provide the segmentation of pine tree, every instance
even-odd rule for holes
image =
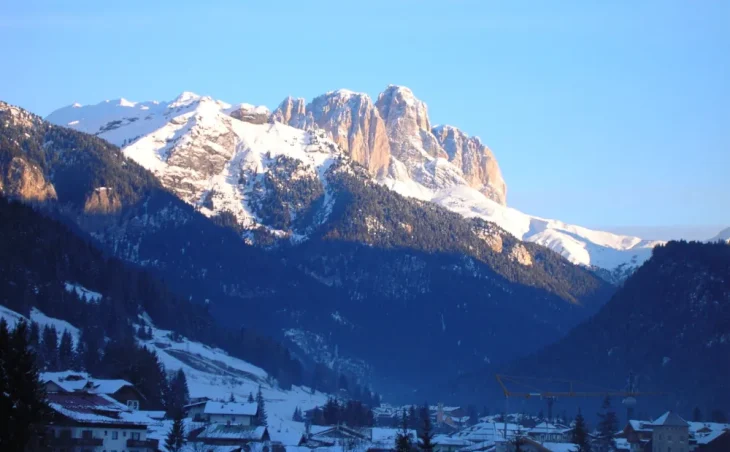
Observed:
[[[420,411],[420,415],[422,423],[421,429],[418,434],[419,442],[419,447],[422,451],[427,452],[431,452],[433,449],[433,445],[432,440],[434,435],[433,432],[428,404],[425,404]]]
[[[336,399],[330,397],[324,406],[322,411],[325,425],[335,425],[341,422],[341,409]]]
[[[66,370],[71,368],[73,363],[74,358],[73,343],[72,336],[68,330],[64,330],[59,347],[59,365],[62,370]]]
[[[229,396],[228,402],[236,402],[236,399],[233,393],[231,392]]]
[[[42,335],[42,344],[41,342],[42,357],[45,369],[49,371],[55,371],[59,370],[58,361],[58,339],[57,332],[54,326],[50,326],[46,325],[43,330]]]
[[[600,420],[598,426],[598,435],[593,445],[597,452],[610,452],[616,450],[616,447],[614,435],[618,428],[618,419],[611,406],[611,401],[609,397],[606,397],[603,402],[600,413],[598,415]]]
[[[418,428],[418,422],[416,410],[414,405],[409,406],[408,415],[408,426],[411,428]]]
[[[256,418],[256,426],[268,426],[267,415],[265,406],[265,402],[262,394],[261,385],[259,387],[256,398],[257,407]]]
[[[474,425],[478,423],[478,418],[479,418],[477,409],[475,405],[470,405],[467,407],[467,411],[469,418],[468,423],[473,426]]]
[[[170,380],[169,385],[170,389],[168,399],[166,402],[167,413],[174,418],[177,416],[183,416],[185,406],[189,400],[189,391],[185,374],[183,370],[179,369]]]
[[[395,450],[398,452],[411,452],[413,448],[413,443],[408,431],[408,421],[405,409],[402,414],[401,427],[400,431],[397,434],[395,440]]]
[[[292,419],[294,421],[299,422],[303,422],[304,420],[302,413],[299,407],[297,406],[295,409]]]
[[[248,398],[248,403],[254,403],[255,401],[253,394],[250,391]]]
[[[168,452],[180,452],[185,444],[185,432],[183,423],[182,416],[177,416],[174,420],[173,424],[170,431],[167,436],[165,443]]]
[[[693,422],[701,422],[702,420],[702,415],[699,407],[696,406],[693,411],[692,418]]]
[[[20,452],[33,447],[37,442],[43,430],[42,422],[48,410],[44,388],[40,381],[36,363],[36,358],[28,343],[29,327],[25,322],[18,323],[14,331],[10,334],[6,324],[3,320],[0,324],[0,386],[4,387],[0,395],[0,444],[0,450],[15,451]]]
[[[584,418],[579,409],[577,416],[576,415],[575,422],[572,434],[572,443],[578,445],[578,450],[575,452],[591,452],[587,429]]]

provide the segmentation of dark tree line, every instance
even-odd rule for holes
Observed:
[[[375,425],[374,411],[360,401],[351,400],[340,402],[336,399],[330,398],[322,408],[316,408],[312,413],[311,423],[315,425],[334,425],[343,424],[352,427],[371,427]]]
[[[26,322],[19,322],[11,332],[5,319],[0,319],[0,450],[16,452],[38,450],[41,445],[44,427],[42,422],[49,413],[44,389],[39,379],[36,356],[29,342],[30,330]]]
[[[305,383],[303,367],[282,344],[253,330],[244,328],[233,330],[220,327],[212,318],[205,305],[194,304],[176,295],[161,281],[149,273],[107,256],[73,230],[23,204],[0,197],[0,252],[4,258],[0,261],[0,304],[28,317],[34,307],[50,317],[62,319],[81,329],[81,347],[69,352],[72,337],[63,334],[60,339],[49,329],[38,329],[34,341],[43,371],[82,367],[95,375],[121,373],[126,364],[111,356],[103,364],[113,366],[108,370],[99,367],[106,347],[103,342],[108,338],[112,353],[120,347],[131,351],[131,356],[146,356],[144,352],[131,347],[134,337],[145,340],[151,340],[151,331],[147,326],[136,330],[132,326],[143,312],[149,315],[157,327],[172,330],[178,337],[182,336],[224,349],[232,355],[260,366],[277,379],[283,388]],[[67,290],[66,283],[74,283],[101,294],[101,298],[93,302],[80,299],[76,292]]]

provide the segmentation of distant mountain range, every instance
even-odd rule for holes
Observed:
[[[594,275],[541,245],[521,241],[494,224],[475,218],[466,218],[434,204],[403,196],[374,180],[369,170],[344,153],[322,129],[304,130],[268,121],[258,108],[238,107],[225,114],[220,103],[187,95],[176,106],[165,105],[160,128],[138,139],[122,151],[100,138],[49,123],[21,109],[0,103],[0,189],[5,196],[38,204],[93,237],[104,249],[120,258],[148,268],[183,297],[205,305],[214,318],[226,327],[254,329],[284,340],[296,355],[370,382],[384,392],[401,395],[425,381],[439,381],[454,372],[472,369],[477,363],[506,361],[551,343],[601,307],[615,289]],[[523,340],[505,344],[497,339],[523,327]],[[425,361],[440,362],[427,376],[419,370]],[[132,127],[152,117],[125,121]],[[152,173],[136,163],[134,158],[150,166]],[[105,129],[113,133],[116,122]]]
[[[559,253],[571,262],[600,270],[599,274],[612,281],[620,280],[650,256],[651,248],[661,242],[594,230],[528,215],[507,206],[507,187],[494,154],[478,137],[471,137],[456,127],[431,124],[426,105],[406,87],[390,85],[374,102],[365,94],[344,90],[332,91],[309,101],[288,97],[273,111],[247,104],[232,105],[221,101],[187,92],[170,102],[132,102],[122,99],[86,106],[76,104],[54,111],[47,118],[50,122],[94,134],[122,147],[123,153],[154,173],[168,189],[209,217],[230,211],[241,228],[251,232],[249,240],[254,241],[254,230],[295,242],[306,239],[307,233],[299,224],[289,228],[260,212],[261,182],[269,171],[269,156],[293,158],[304,163],[296,172],[315,184],[326,185],[324,174],[334,160],[343,155],[364,166],[372,180],[404,196],[437,204],[468,218],[480,218],[494,223],[518,239],[543,245]]]

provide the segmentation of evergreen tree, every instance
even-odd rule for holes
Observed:
[[[180,452],[185,444],[185,432],[183,423],[182,416],[177,416],[174,420],[173,424],[170,431],[167,436],[165,443],[168,452]]]
[[[692,419],[693,422],[701,422],[702,420],[702,415],[699,407],[696,406],[693,410]]]
[[[420,415],[422,424],[418,434],[419,444],[419,448],[424,452],[429,452],[433,451],[433,445],[432,440],[434,435],[433,432],[428,404],[425,404],[420,411]]]
[[[44,388],[40,381],[36,363],[36,358],[28,343],[29,333],[29,326],[24,322],[18,323],[12,334],[8,330],[7,325],[3,320],[0,324],[0,388],[0,450],[15,452],[21,452],[29,449],[33,450],[37,445],[43,430],[42,422],[48,411]]]
[[[255,401],[254,397],[252,393],[253,392],[250,392],[248,398],[248,403],[254,403]]]
[[[303,414],[302,413],[299,407],[296,407],[293,415],[292,420],[298,422],[303,422],[304,420]]]
[[[42,344],[41,342],[42,357],[44,364],[44,369],[48,371],[55,371],[59,370],[58,360],[58,339],[57,332],[54,326],[50,326],[46,325],[43,330],[42,335]]]
[[[170,389],[168,399],[166,402],[167,413],[174,418],[178,416],[182,417],[184,414],[184,407],[189,403],[189,391],[185,374],[183,370],[179,369],[170,380],[169,385]]]
[[[67,370],[72,368],[74,357],[73,342],[71,334],[68,330],[64,330],[59,347],[59,365],[62,370]]]
[[[256,398],[257,407],[257,411],[255,421],[256,419],[256,425],[261,426],[268,426],[267,415],[265,406],[265,402],[262,394],[261,385],[259,387]]]
[[[417,429],[418,428],[418,424],[417,413],[415,407],[415,405],[411,405],[409,408],[408,413],[408,424],[409,428]]]
[[[341,422],[340,414],[340,407],[336,399],[330,398],[326,403],[323,408],[323,416],[325,425],[335,425]]]
[[[586,425],[585,420],[579,409],[577,416],[576,415],[575,422],[572,434],[572,443],[578,445],[578,450],[575,452],[591,452],[591,449]]]
[[[473,426],[474,425],[478,423],[478,419],[479,417],[477,409],[475,405],[468,405],[467,409],[467,413],[469,417],[468,423]]]
[[[231,392],[229,395],[228,402],[236,402],[236,399],[233,393]]]
[[[413,446],[412,440],[409,434],[408,429],[408,421],[405,409],[402,415],[401,425],[401,429],[397,434],[395,440],[395,452],[412,452]]]
[[[611,406],[611,402],[610,397],[606,397],[603,402],[600,413],[598,415],[599,419],[597,436],[594,442],[594,449],[598,452],[608,452],[615,451],[616,447],[614,435],[618,428],[618,419]]]

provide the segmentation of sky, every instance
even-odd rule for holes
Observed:
[[[74,102],[85,104],[123,97],[133,100],[169,100],[186,90],[234,103],[245,102],[275,107],[287,95],[310,98],[334,89],[346,88],[376,96],[389,84],[408,85],[428,106],[432,124],[448,123],[482,139],[495,153],[508,186],[508,204],[527,213],[591,227],[631,230],[680,231],[718,230],[730,223],[730,1],[591,1],[398,0],[359,2],[327,1],[241,1],[185,2],[164,0],[111,2],[0,1],[0,98],[42,115]]]

